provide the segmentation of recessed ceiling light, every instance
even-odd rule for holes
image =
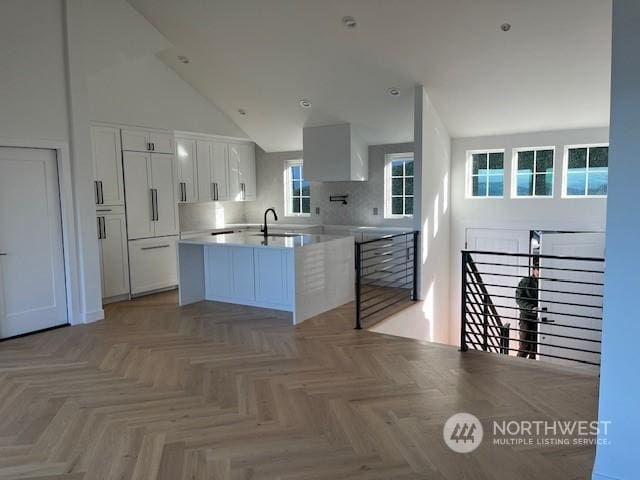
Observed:
[[[400,96],[400,92],[401,93],[399,89],[394,87],[392,87],[387,90],[387,93],[391,96],[395,97]]]
[[[304,108],[311,108],[312,105],[310,101],[306,99],[302,99],[299,101],[299,105]]]
[[[189,62],[189,58],[183,55],[180,55],[177,57],[180,62],[184,64],[188,64]]]
[[[240,108],[237,110],[238,114],[243,115],[243,116],[247,114],[247,113],[244,109]]]
[[[511,24],[507,23],[505,23],[500,26],[500,27],[503,32],[508,32],[511,28]]]
[[[356,27],[357,24],[355,18],[351,16],[344,16],[342,20],[343,25],[348,28],[352,28]]]

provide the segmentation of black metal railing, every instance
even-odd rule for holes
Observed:
[[[355,248],[356,288],[356,329],[361,329],[365,324],[370,325],[406,307],[418,298],[417,288],[418,268],[418,231],[389,235],[366,241],[356,242]]]
[[[591,257],[521,254],[480,251],[462,251],[461,330],[460,343],[462,351],[473,349],[537,359],[563,364],[576,362],[591,365],[600,365],[600,355],[603,287],[604,283],[604,259]],[[518,326],[513,328],[507,320]]]

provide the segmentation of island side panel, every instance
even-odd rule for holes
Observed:
[[[354,237],[345,237],[325,242],[301,247],[295,249],[295,292],[294,323],[298,324],[311,317],[353,301],[355,297],[355,282]]]
[[[204,300],[205,292],[204,263],[203,245],[183,244],[178,242],[178,272],[179,294],[179,306],[186,305]]]

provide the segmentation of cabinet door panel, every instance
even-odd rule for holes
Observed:
[[[198,199],[197,190],[196,143],[194,140],[184,139],[176,139],[177,163],[179,187],[178,197],[179,201],[188,202],[194,202]]]
[[[235,144],[228,144],[228,176],[229,180],[228,184],[229,192],[229,200],[236,201],[242,201],[241,180],[241,166],[239,145]]]
[[[129,242],[131,285],[131,293],[135,295],[177,285],[177,268],[176,245],[177,237],[164,237],[166,238],[148,239]]]
[[[287,256],[288,252],[281,250],[255,248],[255,291],[256,301],[263,303],[268,303],[280,305],[289,305],[291,296],[289,293],[289,270],[287,262]]]
[[[254,269],[253,248],[235,247],[231,247],[232,253],[232,269],[233,297],[239,300],[251,301],[255,300]]]
[[[151,159],[150,154],[131,152],[123,152],[123,158],[126,198],[127,220],[127,230],[129,239],[134,239],[154,236],[154,227],[151,196],[152,181],[151,170]]]
[[[148,152],[149,135],[148,131],[141,130],[129,129],[124,129],[121,131],[122,145],[122,149],[128,151]]]
[[[102,217],[104,224],[103,232],[104,236],[101,241],[102,277],[102,294],[103,298],[108,298],[129,293],[129,275],[126,231],[124,215],[107,215]]]
[[[211,174],[212,167],[211,166],[212,159],[211,142],[198,140],[196,144],[197,172],[197,192],[199,201],[210,201],[214,199],[214,193],[212,183],[213,182]]]
[[[177,208],[178,199],[177,190],[178,186],[177,175],[174,156],[170,155],[165,155],[151,154],[152,168],[152,185],[157,191],[157,199],[155,228],[154,235],[159,236],[176,235],[179,231]]]
[[[232,247],[205,247],[206,256],[205,261],[205,272],[206,298],[229,298],[233,297],[232,286]]]
[[[249,145],[242,144],[238,146],[240,166],[240,182],[244,187],[244,196],[243,200],[252,201],[256,199],[256,176],[255,153],[255,148],[253,144]]]
[[[154,153],[158,153],[175,154],[175,148],[174,137],[170,134],[166,133],[162,133],[150,132],[149,137],[149,142],[152,143],[152,150]]]
[[[226,143],[214,142],[211,145],[211,181],[216,184],[217,197],[216,199],[220,201],[225,201],[230,199],[229,187],[228,162],[228,147]]]
[[[124,205],[124,193],[120,134],[120,130],[116,128],[106,127],[92,127],[91,131],[93,155],[94,167],[96,181],[100,182],[100,194],[101,205]]]

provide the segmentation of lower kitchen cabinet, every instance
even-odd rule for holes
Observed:
[[[102,287],[103,304],[115,300],[121,300],[123,296],[129,296],[129,270],[126,225],[126,221],[123,207],[97,209],[97,221]]]
[[[131,294],[136,295],[173,287],[177,285],[177,264],[176,249],[177,235],[129,241],[129,252],[131,287]]]

